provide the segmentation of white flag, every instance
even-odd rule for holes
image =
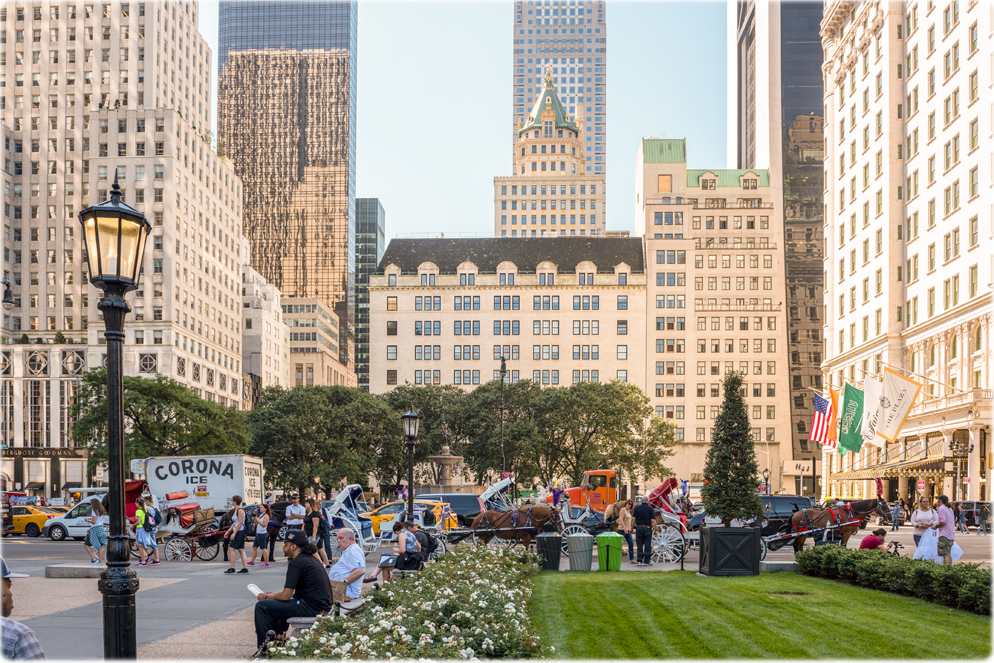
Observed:
[[[867,376],[864,383],[864,405],[861,423],[861,434],[865,441],[882,448],[886,445],[886,441],[875,433],[881,412],[880,406],[882,387],[882,382],[875,377]]]
[[[901,375],[885,367],[881,392],[879,412],[876,423],[876,433],[891,443],[895,441],[921,388],[922,384]]]

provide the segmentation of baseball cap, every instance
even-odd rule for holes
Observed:
[[[288,530],[283,541],[300,546],[306,545],[309,541],[303,530],[295,529],[291,530]]]
[[[0,564],[2,564],[2,578],[21,578],[30,577],[26,574],[16,573],[11,572],[6,564],[5,560],[0,557]]]
[[[290,496],[290,499],[299,499],[299,498],[298,494],[294,493],[293,492]]]

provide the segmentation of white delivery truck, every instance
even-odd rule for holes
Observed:
[[[160,508],[167,503],[167,495],[186,491],[189,496],[183,501],[200,503],[201,508],[213,508],[218,515],[232,508],[231,499],[232,495],[240,495],[244,505],[261,505],[263,496],[263,460],[257,457],[239,454],[221,455],[154,457],[145,460],[145,473],[149,491],[156,500]]]

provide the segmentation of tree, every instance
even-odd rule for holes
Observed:
[[[169,456],[244,453],[248,451],[248,439],[241,412],[200,398],[190,389],[167,377],[157,375],[152,379],[124,376],[123,393],[125,462],[138,458]],[[70,408],[72,416],[76,419],[71,435],[76,444],[86,446],[90,451],[89,464],[92,469],[107,460],[107,370],[101,367],[84,373],[77,396]]]
[[[365,484],[375,469],[379,455],[399,438],[401,429],[399,418],[382,400],[358,389],[337,386],[333,387],[298,387],[290,391],[274,386],[264,390],[256,407],[247,416],[252,453],[263,458],[267,471],[267,484],[275,488],[294,489],[302,493],[310,486],[329,494],[340,487],[343,482]]]
[[[415,465],[415,481],[421,484],[437,484],[438,478],[429,464],[428,457],[439,454],[444,444],[456,445],[451,432],[456,417],[460,401],[467,395],[460,388],[453,385],[415,385],[405,384],[380,396],[398,417],[409,409],[423,411],[414,457]],[[377,463],[376,475],[381,484],[396,486],[406,481],[408,461],[405,441],[402,434],[383,448]]]
[[[54,337],[54,344],[66,344],[67,342],[66,338],[61,331],[57,331]]]
[[[675,427],[655,415],[644,392],[635,384],[613,381],[609,383],[582,382],[566,387],[541,389],[531,406],[537,431],[536,444],[531,447],[529,459],[538,470],[536,475],[544,485],[560,477],[567,477],[578,486],[584,471],[599,468],[614,468],[630,478],[652,479],[673,474],[662,462],[673,453],[671,448],[675,443]]]
[[[747,409],[741,392],[743,380],[742,374],[730,371],[723,380],[724,398],[715,422],[713,441],[707,452],[704,473],[704,483],[701,493],[706,512],[721,519],[724,526],[729,528],[732,518],[746,519],[762,515],[762,504],[757,492],[758,478],[758,468]]]

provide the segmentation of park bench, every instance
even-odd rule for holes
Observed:
[[[316,617],[293,617],[288,619],[288,626],[287,637],[295,637],[312,628],[316,621]],[[363,605],[365,601],[361,596],[359,598],[344,602],[336,602],[335,606],[338,610],[338,614],[343,617],[349,615]],[[333,616],[335,611],[329,611],[326,616]]]

